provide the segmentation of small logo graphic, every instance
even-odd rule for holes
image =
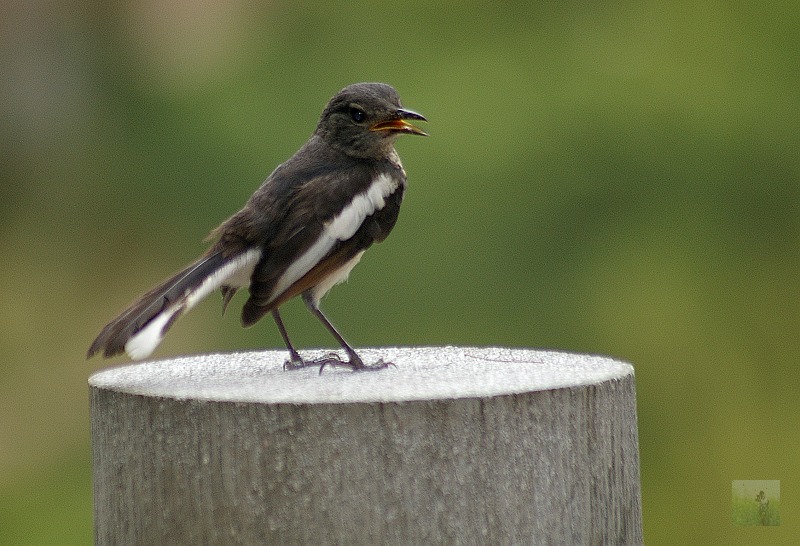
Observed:
[[[733,480],[732,485],[732,516],[734,524],[746,526],[780,526],[780,521],[779,507],[780,503],[780,480]]]

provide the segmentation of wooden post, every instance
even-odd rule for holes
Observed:
[[[282,371],[285,353],[276,351],[197,356],[111,368],[90,376],[90,386],[96,544],[639,544],[643,543],[634,374],[631,365],[604,357],[528,350],[437,347],[359,351],[367,363],[382,358],[397,365],[378,372],[355,373],[339,369]]]

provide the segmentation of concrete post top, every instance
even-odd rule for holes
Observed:
[[[284,372],[285,351],[266,351],[200,355],[126,365],[105,369],[90,375],[90,387],[151,397],[228,402],[306,404],[397,402],[488,397],[583,386],[621,379],[634,373],[630,364],[602,356],[524,349],[452,347],[366,348],[357,350],[366,363],[382,359],[396,365],[379,371],[355,373],[347,369],[327,367],[320,376],[316,367]],[[327,351],[303,351],[305,356],[323,356]]]

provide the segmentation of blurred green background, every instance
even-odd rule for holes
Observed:
[[[388,240],[370,251],[345,285],[331,292],[323,308],[355,345],[510,345],[609,354],[632,362],[636,367],[645,540],[650,544],[788,543],[798,535],[800,459],[800,69],[800,5],[796,2],[442,2],[399,0],[394,2],[184,1],[60,2],[2,2],[0,24],[0,283],[0,544],[86,544],[92,540],[87,375],[109,363],[84,360],[85,350],[101,327],[135,297],[202,252],[206,233],[239,208],[270,171],[305,142],[330,96],[355,81],[386,81],[399,89],[405,105],[428,116],[430,139],[403,138],[398,145],[411,182],[398,226]],[[211,298],[176,326],[154,357],[282,346],[272,321],[242,331],[235,311],[221,320],[219,298]],[[781,479],[782,526],[764,529],[736,527],[731,524],[731,480]],[[330,337],[297,301],[285,306],[285,320],[300,347],[332,346]]]

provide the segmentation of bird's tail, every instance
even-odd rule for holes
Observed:
[[[87,359],[101,351],[105,358],[125,352],[133,359],[138,360],[148,357],[161,341],[168,330],[180,316],[217,288],[225,287],[223,291],[227,303],[238,285],[247,284],[250,275],[261,254],[258,249],[251,249],[234,256],[225,256],[220,252],[209,253],[168,279],[139,298],[101,331],[88,350]]]

